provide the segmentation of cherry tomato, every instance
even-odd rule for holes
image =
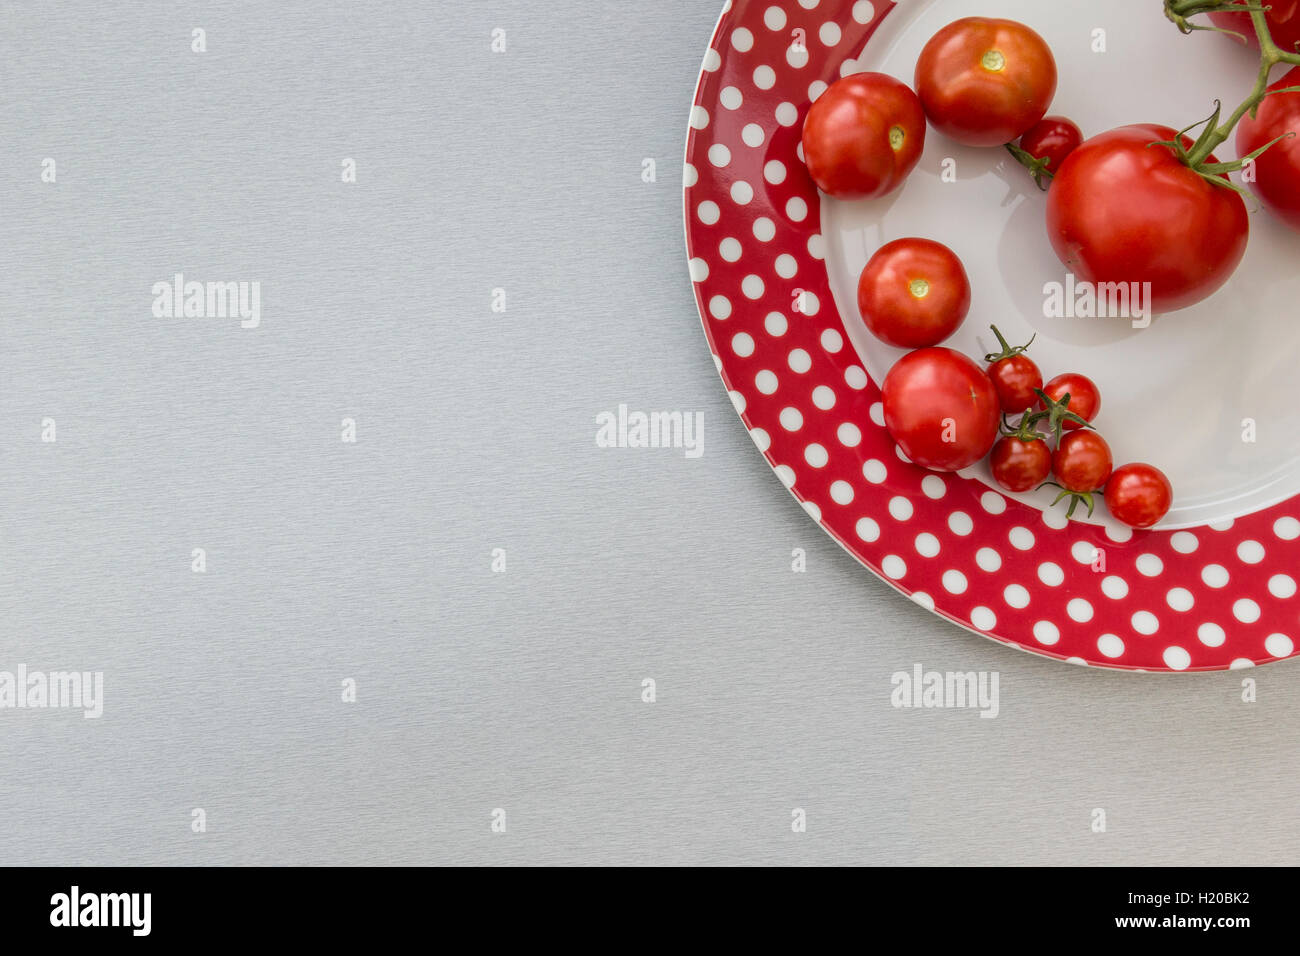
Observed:
[[[1130,463],[1115,469],[1106,484],[1104,497],[1108,510],[1118,521],[1135,528],[1148,528],[1155,524],[1167,514],[1172,504],[1172,486],[1163,472],[1151,465],[1143,463]]]
[[[1247,114],[1237,127],[1236,147],[1239,156],[1246,156],[1288,132],[1296,134],[1271,145],[1261,156],[1255,158],[1253,191],[1267,208],[1294,229],[1300,229],[1300,92],[1272,93],[1260,104],[1255,119]],[[1300,67],[1295,67],[1270,88],[1277,89],[1300,86]],[[1300,17],[1296,27],[1300,31]]]
[[[1016,436],[1007,436],[998,440],[991,451],[990,464],[994,479],[1004,489],[1013,492],[1024,492],[1036,487],[1046,479],[1051,469],[1052,455],[1045,441],[1038,439],[1023,439]]]
[[[1069,119],[1061,116],[1047,116],[1024,133],[1019,144],[1020,148],[1035,158],[1046,160],[1046,170],[1054,175],[1061,167],[1068,155],[1083,142],[1081,129]]]
[[[921,157],[927,128],[918,96],[902,82],[882,73],[859,73],[836,80],[813,104],[807,115],[802,135],[805,163],[814,182],[825,194],[844,199],[871,199],[885,195],[899,187]]]
[[[1011,20],[973,17],[957,20],[937,32],[923,48],[915,70],[915,85],[926,115],[937,130],[963,145],[991,147],[1013,142],[1045,116],[1057,86],[1057,71],[1053,55],[1042,37],[1023,24]]]
[[[874,335],[887,344],[904,348],[917,348],[936,345],[954,332],[966,317],[972,301],[968,277],[959,258],[945,245],[928,239],[906,238],[887,243],[872,256],[861,274],[858,286],[858,305],[865,324]]]
[[[1067,393],[1070,397],[1068,410],[1089,422],[1093,421],[1101,409],[1101,397],[1099,388],[1090,378],[1077,373],[1064,373],[1053,378],[1043,388],[1043,392],[1054,402],[1060,402]],[[1066,420],[1061,424],[1064,430],[1071,431],[1082,427],[1078,422]]]
[[[1266,0],[1266,18],[1269,24],[1271,35],[1276,45],[1285,52],[1294,52],[1300,40],[1300,0]],[[1241,35],[1249,46],[1258,51],[1259,43],[1248,13],[1221,11],[1208,14],[1216,25]],[[1236,36],[1232,39],[1242,42]]]
[[[1047,198],[1047,232],[1058,257],[1079,280],[1095,283],[1150,283],[1150,308],[1157,314],[1192,306],[1217,291],[1235,271],[1245,251],[1249,229],[1246,206],[1238,193],[1212,184],[1179,161],[1172,149],[1152,143],[1172,140],[1177,132],[1165,126],[1143,124],[1118,128],[1089,139],[1070,154],[1053,180]],[[1125,287],[1142,291],[1143,285]],[[1193,142],[1184,136],[1188,149]]]
[[[989,366],[988,373],[997,391],[1001,407],[1006,413],[1013,414],[1027,410],[1037,402],[1035,390],[1043,387],[1042,375],[1036,363],[1022,353],[998,360]]]
[[[1100,489],[1105,485],[1112,472],[1113,460],[1108,444],[1097,432],[1090,430],[1073,431],[1064,436],[1053,455],[1052,464],[1052,473],[1061,486],[1068,491],[1079,493],[1089,493]]]
[[[901,358],[886,375],[882,389],[885,424],[890,434],[910,460],[920,466],[940,471],[957,471],[983,459],[998,436],[1000,415],[996,390],[985,372],[973,361],[962,353],[942,347],[931,347],[910,352]]]

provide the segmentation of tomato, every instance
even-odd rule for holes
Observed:
[[[1027,410],[1037,402],[1035,390],[1043,387],[1042,375],[1036,363],[1023,354],[1018,354],[995,361],[988,369],[988,374],[997,391],[1001,407],[1006,413],[1013,414]]]
[[[1285,52],[1294,52],[1300,40],[1300,0],[1267,0],[1265,7],[1271,35],[1276,45]],[[1216,25],[1242,35],[1249,46],[1258,51],[1259,44],[1251,21],[1247,13],[1221,11],[1208,14]]]
[[[1078,373],[1064,373],[1053,378],[1043,387],[1043,391],[1053,402],[1060,402],[1067,393],[1070,397],[1068,410],[1089,422],[1093,421],[1101,409],[1101,397],[1099,388],[1090,378]],[[1068,431],[1084,427],[1077,422],[1066,419],[1062,423],[1062,428]]]
[[[915,166],[923,151],[926,129],[924,113],[916,94],[902,82],[882,73],[861,73],[844,77],[832,84],[813,104],[806,117],[802,135],[805,164],[815,184],[826,194],[842,199],[871,199],[886,195],[900,185]]]
[[[907,457],[917,465],[939,471],[956,471],[975,463],[987,454],[998,435],[1000,416],[996,390],[985,372],[971,359],[959,352],[941,347],[931,347],[910,352],[901,358],[886,375],[882,388],[885,424],[888,431]]]
[[[1064,436],[1053,455],[1052,464],[1052,473],[1061,486],[1069,492],[1088,493],[1101,489],[1105,485],[1112,472],[1113,460],[1108,444],[1097,432],[1090,430],[1073,431]]]
[[[966,317],[971,303],[970,283],[960,259],[945,245],[928,239],[906,238],[887,243],[872,256],[860,276],[858,287],[858,305],[865,324],[874,335],[887,344],[904,348],[915,348],[936,345],[954,332]]]
[[[1151,465],[1143,463],[1131,463],[1115,469],[1106,484],[1104,497],[1108,510],[1118,521],[1135,528],[1148,528],[1155,524],[1167,514],[1172,504],[1172,486],[1163,472]]]
[[[1015,436],[1007,436],[998,440],[991,451],[990,464],[994,479],[1004,489],[1013,492],[1024,492],[1036,487],[1046,479],[1051,469],[1052,455],[1045,441],[1038,439],[1025,439]]]
[[[1300,92],[1272,93],[1260,104],[1255,119],[1247,114],[1237,126],[1236,146],[1239,156],[1246,156],[1288,132],[1296,134],[1274,144],[1255,160],[1253,191],[1267,208],[1294,229],[1300,229]],[[1270,89],[1300,86],[1300,67],[1295,67]]]
[[[973,17],[957,20],[937,32],[922,49],[915,71],[915,86],[927,117],[937,130],[963,145],[991,147],[1013,142],[1045,116],[1057,87],[1057,71],[1053,55],[1042,37],[1023,24],[1011,20]]]
[[[1053,180],[1047,196],[1047,234],[1059,258],[1078,280],[1094,283],[1150,283],[1150,307],[1153,313],[1172,312],[1192,305],[1216,292],[1234,272],[1246,249],[1249,228],[1246,207],[1239,193],[1214,185],[1180,162],[1171,148],[1150,144],[1174,139],[1175,131],[1165,126],[1142,124],[1118,128],[1089,139],[1070,154]]]
[[[1081,144],[1083,138],[1080,128],[1069,119],[1059,116],[1047,116],[1024,133],[1019,144],[1020,148],[1036,159],[1046,160],[1045,169],[1054,175],[1061,167],[1068,155]]]

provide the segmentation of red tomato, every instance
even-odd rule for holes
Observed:
[[[1151,465],[1142,463],[1131,463],[1115,469],[1106,484],[1104,497],[1108,509],[1115,518],[1125,524],[1135,528],[1148,528],[1155,524],[1167,514],[1172,504],[1172,486],[1163,472]]]
[[[910,352],[901,358],[886,375],[882,389],[885,422],[887,430],[910,460],[920,466],[940,471],[957,471],[983,459],[998,436],[1000,415],[996,390],[985,372],[971,359],[959,352],[941,347],[931,347]]]
[[[902,82],[879,72],[849,75],[833,83],[813,104],[806,117],[802,135],[805,162],[812,179],[823,192],[842,199],[868,199],[881,197],[897,188],[916,165],[923,151],[926,128],[924,115],[917,95]]]
[[[932,37],[922,50],[915,72],[915,85],[927,117],[936,129],[960,143],[971,146],[999,146],[1014,141],[1045,116],[1058,84],[1054,56],[1041,36],[1023,24],[1011,20],[987,18],[964,18],[947,25]]]
[[[1248,113],[1237,126],[1236,148],[1239,156],[1246,156],[1288,132],[1296,134],[1274,144],[1255,160],[1253,190],[1263,204],[1292,228],[1300,229],[1300,92],[1270,94],[1259,106],[1256,117],[1252,119]],[[1300,67],[1295,67],[1270,88],[1275,89],[1300,86]]]
[[[1013,414],[1027,410],[1037,402],[1035,390],[1043,387],[1042,375],[1036,363],[1022,353],[995,361],[988,369],[988,373],[997,391],[1001,407],[1006,413]]]
[[[1197,303],[1218,290],[1234,272],[1245,251],[1249,229],[1246,206],[1238,193],[1212,184],[1180,162],[1171,148],[1150,144],[1173,139],[1177,132],[1165,126],[1143,124],[1118,128],[1089,139],[1072,152],[1054,178],[1047,197],[1047,231],[1058,257],[1079,280],[1095,283],[1151,283],[1151,309],[1156,313],[1172,312]]]
[[[858,305],[865,324],[874,335],[887,344],[904,348],[915,348],[936,345],[954,332],[966,317],[972,301],[968,277],[959,258],[945,245],[928,239],[906,238],[887,243],[872,256],[861,274],[858,286]]]
[[[1098,386],[1086,376],[1076,373],[1065,373],[1052,378],[1042,390],[1054,402],[1060,402],[1067,393],[1070,397],[1068,410],[1089,422],[1093,421],[1101,409],[1101,398]],[[1083,428],[1079,423],[1067,419],[1062,424],[1063,429],[1068,431]]]
[[[1057,116],[1046,116],[1021,136],[1019,147],[1036,159],[1045,159],[1048,172],[1055,174],[1061,167],[1068,155],[1081,144],[1083,138],[1080,128],[1068,118]]]
[[[1286,52],[1294,52],[1300,40],[1300,0],[1266,0],[1266,18],[1269,24],[1271,36],[1277,46]],[[1208,14],[1216,25],[1242,35],[1248,45],[1257,50],[1259,45],[1252,23],[1247,13],[1222,11]]]
[[[1007,436],[998,440],[991,451],[990,464],[994,479],[1004,489],[1013,492],[1024,492],[1036,487],[1046,479],[1051,469],[1052,455],[1045,441],[1038,439],[1025,440],[1015,436]]]
[[[1113,462],[1111,452],[1107,443],[1097,432],[1090,430],[1073,431],[1063,437],[1053,456],[1052,471],[1055,478],[1064,489],[1078,493],[1087,493],[1102,489],[1111,475]]]

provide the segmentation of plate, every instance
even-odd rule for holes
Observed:
[[[1300,625],[1300,407],[1284,402],[1300,337],[1292,304],[1300,297],[1300,238],[1256,213],[1248,256],[1231,283],[1205,303],[1136,329],[1129,320],[1066,319],[1047,307],[1049,284],[1067,279],[1046,241],[1042,195],[1003,150],[965,149],[930,129],[922,160],[902,190],[875,202],[841,202],[821,197],[803,167],[799,140],[806,109],[837,77],[877,69],[908,81],[920,47],[943,24],[967,15],[1008,16],[1042,32],[1057,56],[1061,79],[1052,112],[1070,114],[1089,134],[1135,121],[1184,126],[1208,113],[1215,97],[1234,103],[1252,83],[1252,57],[1212,33],[1182,38],[1155,5],[1109,0],[1046,5],[1032,0],[738,0],[725,6],[707,51],[690,114],[684,173],[684,210],[689,271],[707,338],[722,380],[759,450],[811,517],[863,564],[913,600],[967,629],[1018,648],[1074,663],[1148,672],[1241,668],[1294,656]],[[1134,532],[1103,516],[1069,522],[1047,492],[1018,496],[995,489],[984,464],[954,475],[928,472],[906,461],[884,429],[878,382],[901,353],[872,339],[857,316],[853,289],[866,258],[883,243],[909,234],[938,239],[958,251],[971,275],[975,303],[962,329],[947,344],[977,358],[991,349],[990,321],[1016,343],[1037,335],[1031,353],[1047,375],[1078,370],[1099,381],[1104,396],[1098,423],[1121,461],[1150,460],[1169,473],[1176,490],[1175,508],[1157,530]],[[1177,91],[1141,80],[1182,67]]]

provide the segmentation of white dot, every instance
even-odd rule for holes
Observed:
[[[949,515],[948,522],[948,526],[953,533],[959,536],[967,536],[973,532],[973,522],[969,515],[961,511],[954,511]]]
[[[729,148],[725,144],[719,143],[714,143],[709,149],[707,154],[710,163],[716,167],[725,167],[730,163],[731,155]]]
[[[1226,631],[1216,623],[1206,622],[1198,626],[1197,635],[1201,643],[1210,647],[1220,647],[1226,642]]]
[[[1071,553],[1075,560],[1080,563],[1086,565],[1091,565],[1098,555],[1099,549],[1090,543],[1085,541],[1076,541],[1071,548]]]
[[[794,485],[796,478],[795,472],[786,464],[776,465],[774,469],[782,483],[788,488]]]
[[[923,493],[929,498],[936,500],[943,498],[947,490],[947,484],[941,476],[933,474],[928,474],[922,480],[921,485]]]
[[[761,278],[753,273],[744,277],[741,285],[743,294],[748,298],[752,300],[756,300],[762,296],[765,290],[765,286]]]
[[[1294,643],[1289,636],[1279,633],[1275,633],[1268,636],[1265,640],[1265,649],[1270,656],[1280,658],[1290,656],[1294,651]]]
[[[736,334],[733,338],[731,344],[733,352],[740,357],[747,357],[753,354],[755,347],[754,339],[747,333],[742,332]]]
[[[710,299],[709,306],[710,313],[717,319],[724,320],[730,316],[732,311],[732,306],[730,300],[721,295],[715,295]]]
[[[906,573],[906,565],[902,558],[895,555],[888,555],[881,561],[881,570],[889,577],[896,580],[902,578]]]
[[[975,553],[975,560],[978,567],[987,572],[995,572],[1001,568],[1002,564],[1002,560],[1000,554],[994,549],[987,547],[982,547]]]
[[[978,606],[972,609],[970,619],[972,624],[979,630],[987,631],[996,626],[997,621],[996,616],[992,610],[984,606]]]
[[[854,498],[854,491],[851,485],[846,481],[838,480],[833,482],[830,488],[830,493],[832,498],[837,504],[844,505],[850,504]]]
[[[805,9],[811,10],[817,7],[820,1],[821,0],[799,0],[800,5]]]
[[[1166,601],[1171,609],[1180,612],[1185,612],[1190,610],[1194,605],[1194,597],[1191,592],[1184,588],[1173,588],[1166,593]]]
[[[1231,670],[1235,670],[1254,667],[1255,666],[1254,662],[1246,658],[1236,658],[1230,663],[1229,667]]]
[[[1030,595],[1027,589],[1018,584],[1011,584],[1004,589],[1003,596],[1004,601],[1010,606],[1017,609],[1022,609],[1028,606],[1030,602]]]
[[[873,17],[875,12],[871,0],[857,0],[852,9],[852,15],[856,22],[863,24],[870,22]]]
[[[1032,549],[1035,543],[1035,538],[1030,530],[1022,526],[1016,526],[1011,529],[1008,534],[1008,539],[1014,548],[1024,551]]]
[[[812,401],[820,410],[828,410],[834,406],[836,399],[834,391],[827,386],[823,385],[819,385],[812,391]]]
[[[862,470],[864,478],[869,482],[875,484],[879,484],[885,481],[887,476],[887,469],[883,462],[877,459],[870,459],[863,463]]]
[[[1170,669],[1178,671],[1185,670],[1191,663],[1190,653],[1180,646],[1168,646],[1164,651],[1162,656],[1164,662]]]
[[[683,167],[683,187],[688,188],[693,187],[698,181],[698,172],[695,166],[690,163],[685,163]]]
[[[856,522],[855,529],[857,536],[862,540],[869,543],[875,542],[880,536],[880,528],[877,522],[868,517],[863,517]]]
[[[809,255],[816,259],[821,260],[825,258],[825,240],[821,233],[814,233],[808,238],[807,247]]]
[[[822,468],[828,463],[829,457],[828,453],[824,446],[818,443],[811,443],[804,449],[804,457],[808,464],[815,468]]]
[[[1278,519],[1273,526],[1274,535],[1283,540],[1294,540],[1300,536],[1300,520],[1294,517],[1286,516]]]
[[[776,230],[774,221],[767,217],[760,217],[754,220],[752,229],[754,236],[762,242],[769,242],[774,238]]]
[[[804,349],[794,349],[789,353],[787,361],[792,371],[801,374],[808,372],[811,367],[811,357]]]
[[[839,331],[833,328],[829,328],[824,330],[820,338],[820,342],[823,349],[830,354],[837,354],[843,347],[843,338]]]
[[[995,515],[1003,513],[1007,507],[1007,503],[1005,498],[999,494],[990,490],[991,491],[985,491],[981,497],[981,504],[985,511]]]
[[[1048,621],[1040,620],[1033,625],[1033,633],[1036,640],[1041,644],[1049,646],[1057,643],[1060,638],[1060,632],[1058,627],[1054,624]]]
[[[1081,623],[1085,623],[1091,620],[1094,614],[1094,610],[1092,604],[1084,598],[1073,598],[1067,604],[1067,614],[1073,620]]]
[[[803,501],[802,505],[806,512],[812,516],[814,520],[820,523],[822,515],[820,507],[815,503],[811,501]]]
[[[861,431],[855,424],[848,422],[844,422],[837,428],[837,437],[840,442],[847,447],[855,447],[861,443],[862,437]]]
[[[775,6],[771,6],[766,9],[763,17],[764,22],[768,29],[775,31],[781,30],[785,27],[787,20],[785,12],[781,7]]]
[[[1163,569],[1163,562],[1157,555],[1150,553],[1142,553],[1136,560],[1135,564],[1138,571],[1145,576],[1149,577],[1153,577],[1162,573]]]
[[[719,245],[719,254],[726,262],[734,262],[738,261],[742,254],[742,247],[739,241],[733,237],[727,237],[722,240]]]
[[[720,55],[716,49],[710,48],[706,53],[704,58],[703,69],[707,72],[715,72],[721,63]]]
[[[776,375],[772,371],[764,369],[757,373],[755,377],[755,386],[762,394],[769,395],[773,394],[778,388],[778,380]]]
[[[914,545],[918,553],[925,557],[930,558],[937,556],[939,554],[941,547],[939,539],[932,534],[926,532],[918,535],[915,540]]]
[[[777,257],[774,264],[774,268],[778,276],[784,279],[791,279],[796,273],[798,268],[796,259],[791,255],[787,253],[783,253]]]
[[[709,113],[701,106],[696,105],[691,108],[689,125],[696,130],[703,130],[709,125]]]
[[[1232,528],[1235,522],[1232,518],[1225,519],[1209,522],[1208,526],[1214,530],[1219,531],[1226,531]]]
[[[716,203],[710,200],[705,200],[698,205],[697,210],[697,215],[701,222],[707,225],[712,225],[718,222],[720,215],[720,208]]]
[[[1230,577],[1229,573],[1226,568],[1218,564],[1211,564],[1204,567],[1201,572],[1201,578],[1206,585],[1212,588],[1222,588],[1228,584]]]
[[[1065,577],[1063,569],[1057,564],[1053,562],[1044,562],[1038,566],[1037,573],[1040,580],[1045,584],[1051,587],[1056,587],[1061,585],[1064,581]]]
[[[1042,521],[1047,527],[1057,530],[1063,529],[1069,524],[1069,520],[1066,516],[1063,510],[1050,508],[1041,512]]]
[[[1129,589],[1127,582],[1121,577],[1114,575],[1109,575],[1102,580],[1101,587],[1103,594],[1113,600],[1120,600],[1127,596]]]
[[[730,194],[733,201],[739,205],[746,205],[753,200],[754,192],[752,186],[747,182],[743,180],[737,180],[731,184]]]
[[[1282,599],[1288,599],[1296,595],[1297,585],[1295,579],[1288,575],[1279,573],[1271,577],[1268,582],[1269,592],[1275,597]]]
[[[693,281],[698,283],[704,281],[709,276],[709,268],[707,262],[700,258],[692,258],[689,263],[690,274]]]
[[[1252,540],[1244,540],[1238,546],[1237,551],[1237,555],[1240,560],[1249,564],[1256,564],[1261,562],[1265,556],[1265,551],[1262,545],[1258,541]]]
[[[776,107],[775,116],[779,124],[785,127],[793,126],[798,120],[798,109],[793,103],[787,102],[783,102]]]
[[[793,432],[802,428],[804,420],[802,414],[797,408],[791,407],[787,407],[782,409],[779,415],[779,419],[780,423],[785,430]]]
[[[868,382],[868,378],[864,369],[860,366],[856,365],[851,365],[845,371],[844,376],[846,384],[851,388],[855,390],[861,390],[865,388]]]
[[[1125,543],[1133,537],[1133,529],[1126,526],[1116,524],[1106,525],[1105,532],[1110,539],[1118,543]],[[1062,516],[1063,527],[1067,520]]]
[[[1242,598],[1233,603],[1233,614],[1240,622],[1249,624],[1253,623],[1259,619],[1261,611],[1259,605],[1254,601],[1248,598]]]
[[[888,503],[888,510],[892,517],[899,521],[908,521],[913,515],[914,509],[910,500],[902,496],[893,496]]]
[[[731,37],[731,43],[739,52],[746,52],[752,48],[754,42],[754,38],[751,32],[747,28],[741,27],[732,32]]]
[[[784,164],[779,160],[774,159],[767,162],[764,167],[764,176],[765,180],[773,185],[783,183],[787,176],[787,170]]]
[[[841,38],[841,30],[837,23],[833,21],[828,21],[823,24],[819,30],[819,39],[826,47],[832,47],[838,44]]]
[[[916,591],[911,596],[911,600],[917,604],[931,611],[935,611],[935,603],[932,597],[924,591]]]
[[[1170,545],[1175,551],[1185,554],[1194,552],[1197,549],[1199,542],[1196,536],[1190,532],[1186,531],[1179,531],[1170,536]]]
[[[743,142],[748,146],[752,148],[760,147],[765,142],[765,134],[763,128],[755,123],[749,123],[742,128],[741,137]]]
[[[788,328],[788,322],[786,318],[782,313],[776,312],[772,312],[765,317],[764,324],[765,329],[768,334],[774,337],[779,337],[784,335]]]
[[[843,61],[839,67],[839,73],[842,78],[859,71],[859,63],[855,60],[850,58]]]
[[[760,427],[756,427],[750,430],[750,435],[761,452],[765,453],[770,448],[771,442],[770,436],[766,430]]]
[[[1102,634],[1097,641],[1097,646],[1099,653],[1106,657],[1114,659],[1122,656],[1125,650],[1125,646],[1123,641],[1119,636],[1112,634]]]
[[[776,74],[772,67],[765,65],[760,65],[753,71],[753,83],[758,89],[765,90],[769,90],[775,85],[776,79]]]
[[[967,579],[963,573],[955,569],[950,569],[945,571],[941,579],[944,588],[951,593],[956,594],[964,593],[967,589],[968,585]]]
[[[807,290],[803,290],[797,301],[797,307],[796,311],[808,316],[816,315],[820,309],[820,301],[818,296],[814,293]]]
[[[788,201],[785,208],[786,214],[790,219],[796,222],[801,222],[807,217],[808,209],[807,203],[801,197],[795,196]]]
[[[796,69],[800,69],[806,66],[809,61],[809,53],[806,46],[793,43],[787,47],[786,54],[786,60],[789,65]]]
[[[1155,633],[1159,627],[1159,622],[1155,615],[1149,611],[1142,610],[1133,614],[1131,620],[1131,625],[1136,632],[1145,635],[1150,635]]]
[[[734,407],[739,414],[743,414],[747,406],[747,401],[742,393],[733,390],[728,392],[730,398]]]

